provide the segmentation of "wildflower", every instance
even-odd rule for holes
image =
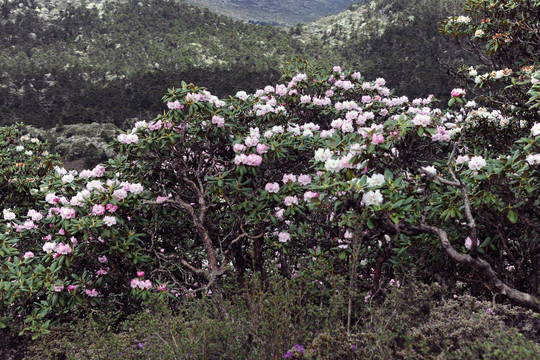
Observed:
[[[224,127],[225,119],[223,117],[216,115],[214,115],[212,119],[212,123],[216,125],[218,127]]]
[[[468,165],[470,170],[479,170],[486,166],[486,161],[480,156],[473,156],[469,161]]]
[[[25,259],[30,259],[34,257],[34,253],[30,251],[29,251],[25,253],[24,256]]]
[[[106,225],[110,227],[117,224],[117,220],[116,217],[112,216],[105,216],[103,219],[103,221]]]
[[[71,208],[65,207],[61,207],[60,209],[60,213],[59,213],[63,220],[64,219],[71,219],[75,218],[75,210]]]
[[[341,171],[344,167],[342,162],[338,159],[329,159],[325,161],[325,169],[330,172],[333,173]]]
[[[272,183],[267,183],[265,187],[265,190],[270,193],[276,193],[279,191],[280,187],[278,183],[276,182]]]
[[[34,221],[40,221],[43,217],[43,215],[35,210],[34,209],[30,209],[27,214],[27,216],[31,218]]]
[[[289,182],[293,183],[297,181],[297,179],[296,175],[292,174],[284,174],[282,180],[284,184],[288,183]]]
[[[304,193],[304,197],[303,195],[305,201],[310,201],[314,198],[318,197],[320,195],[316,192],[308,191]]]
[[[85,292],[89,297],[97,297],[99,294],[97,290],[95,289],[90,290],[86,289]]]
[[[56,248],[56,244],[51,242],[46,242],[43,246],[42,248],[44,252],[46,252],[48,254],[52,253]]]
[[[70,245],[62,243],[59,243],[56,247],[56,252],[61,255],[67,255],[71,253],[72,253],[72,249]]]
[[[374,206],[379,206],[383,201],[383,196],[380,191],[381,190],[371,190],[366,193],[364,193],[362,200],[362,204],[365,206],[376,205]]]
[[[535,123],[531,129],[532,136],[536,136],[540,135],[540,123]]]
[[[378,187],[385,183],[385,180],[384,175],[380,174],[374,174],[369,178],[367,178],[366,185],[369,187]]]
[[[298,205],[298,200],[297,196],[286,196],[284,200],[284,205],[287,206],[292,206],[293,204]]]
[[[92,215],[100,216],[104,214],[105,212],[105,208],[104,206],[100,204],[97,204],[93,206],[92,211]]]
[[[461,164],[469,161],[469,156],[467,155],[461,156],[461,155],[456,158],[456,164]]]
[[[3,213],[4,220],[9,221],[14,220],[16,217],[15,213],[14,213],[7,209],[5,209],[4,208]]]
[[[279,242],[284,243],[289,241],[290,239],[290,234],[287,232],[280,232],[278,235]]]

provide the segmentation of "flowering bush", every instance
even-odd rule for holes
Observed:
[[[464,107],[455,111],[437,110],[433,96],[412,100],[392,95],[382,78],[369,82],[357,72],[318,69],[302,63],[292,63],[282,83],[249,93],[241,92],[227,99],[219,99],[202,88],[182,83],[180,88],[169,90],[163,99],[169,110],[149,122],[139,121],[131,130],[119,135],[115,143],[121,155],[107,164],[79,172],[57,168],[40,176],[34,201],[3,208],[2,235],[2,323],[23,319],[23,329],[43,333],[52,319],[75,307],[96,305],[136,310],[139,300],[167,296],[176,300],[202,291],[222,300],[222,277],[233,273],[242,284],[245,275],[270,272],[276,262],[283,276],[293,277],[303,262],[336,256],[344,265],[350,260],[352,276],[362,279],[358,291],[366,292],[366,301],[380,290],[385,264],[412,264],[423,250],[439,247],[458,264],[457,273],[464,271],[493,292],[540,311],[536,278],[538,271],[536,243],[538,236],[538,148],[540,139],[537,121],[522,137],[515,136],[509,149],[483,146],[472,118],[480,116]],[[466,93],[457,90],[453,96],[462,100]],[[444,273],[444,269],[428,268],[429,273]],[[9,153],[18,144],[7,142]],[[20,182],[25,173],[15,173]]]

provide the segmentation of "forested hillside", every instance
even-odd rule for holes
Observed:
[[[0,27],[3,43],[0,49],[0,123],[4,124],[18,121],[48,127],[60,124],[99,122],[112,122],[120,126],[128,118],[148,116],[158,110],[155,100],[168,88],[183,80],[204,85],[216,94],[224,96],[240,89],[254,90],[257,86],[276,81],[279,77],[279,66],[287,61],[288,57],[301,51],[300,43],[279,29],[245,24],[181,2],[154,0],[77,4],[60,2],[53,3],[31,0],[20,3],[3,1],[1,5]]]

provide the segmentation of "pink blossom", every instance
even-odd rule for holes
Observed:
[[[93,206],[92,211],[92,215],[100,216],[104,214],[105,212],[105,208],[104,206],[100,204],[97,204]]]
[[[166,291],[167,287],[167,284],[163,283],[164,284],[160,284],[157,288],[158,291]]]
[[[105,270],[101,268],[97,271],[97,275],[106,275],[108,272]]]
[[[109,204],[106,205],[106,210],[107,210],[111,213],[117,212],[116,211],[118,208],[118,206],[114,205],[109,203]]]
[[[303,104],[305,104],[311,102],[311,96],[307,95],[302,95],[300,98],[300,102]]]
[[[63,207],[61,208],[60,209],[60,216],[64,219],[74,219],[76,214],[74,209],[73,208]]]
[[[225,119],[223,117],[216,115],[214,115],[212,119],[212,123],[216,125],[218,127],[224,127]]]
[[[471,250],[472,246],[473,242],[472,244],[472,239],[469,237],[468,236],[465,240],[465,247],[469,250]],[[477,241],[477,245],[478,247],[478,243]]]
[[[432,140],[435,141],[450,141],[450,135],[446,129],[444,127],[438,126],[437,129],[437,133],[432,135]]]
[[[244,164],[250,166],[256,166],[254,167],[260,166],[262,162],[262,158],[260,155],[254,154],[249,154],[244,160]]]
[[[284,200],[284,205],[287,206],[292,206],[294,204],[298,205],[298,200],[297,196],[286,196]]]
[[[172,196],[170,195],[166,196],[159,196],[156,198],[156,202],[160,204],[163,203],[164,203]]]
[[[278,183],[276,182],[272,183],[267,183],[265,187],[265,190],[270,193],[276,193],[279,191],[280,187]]]
[[[30,259],[34,257],[34,253],[30,251],[29,251],[25,253],[24,256],[25,259]]]
[[[71,253],[72,251],[72,249],[70,245],[62,243],[59,243],[56,247],[56,252],[61,255],[67,255]]]
[[[68,287],[68,291],[71,292],[75,291],[76,287],[75,285],[69,285]]]
[[[372,137],[372,144],[376,145],[384,142],[384,136],[381,134],[373,134]]]
[[[52,253],[56,248],[56,244],[52,242],[45,242],[47,243],[43,244],[43,251],[47,253],[48,254]]]
[[[110,227],[117,224],[117,220],[116,217],[112,216],[105,216],[103,219],[104,224]]]
[[[135,288],[137,287],[139,283],[139,279],[135,278],[131,280],[130,284],[131,288]]]
[[[304,200],[308,202],[309,201],[310,201],[314,198],[318,197],[320,195],[316,192],[308,191],[304,193]]]
[[[28,209],[27,217],[29,217],[34,221],[40,221],[43,217],[43,215],[35,210],[34,209],[30,209],[29,211]]]
[[[430,125],[431,123],[431,117],[428,115],[418,114],[413,118],[412,123],[415,125],[425,127]]]
[[[282,180],[284,184],[288,183],[289,182],[293,183],[296,182],[297,178],[296,175],[292,174],[284,174]]]
[[[107,263],[108,261],[107,257],[105,256],[99,256],[98,259],[99,262],[102,263]]]
[[[103,165],[96,165],[92,171],[93,176],[98,177],[100,177],[104,175],[106,169],[105,168]]]
[[[278,236],[279,242],[284,243],[289,241],[290,239],[290,234],[287,232],[279,232]]]
[[[299,184],[304,186],[310,184],[311,182],[311,177],[308,175],[302,174],[298,176],[298,182]]]
[[[461,155],[456,158],[456,164],[461,164],[469,161],[469,157],[468,155],[462,156]]]
[[[57,292],[61,292],[64,288],[64,284],[60,284],[62,285],[53,285],[54,291]]]
[[[184,108],[184,106],[177,100],[173,101],[175,102],[169,102],[167,103],[167,107],[172,110],[180,110]]]
[[[144,271],[137,271],[137,276],[140,278],[144,277],[145,273]]]
[[[244,152],[246,149],[246,145],[239,143],[237,143],[233,145],[233,151],[236,152]]]
[[[130,184],[129,189],[128,191],[134,194],[138,194],[142,193],[144,189],[142,185],[138,183],[133,183],[135,184]]]
[[[265,145],[266,144],[258,143],[256,149],[258,154],[262,155],[263,154],[268,152],[269,146]]]
[[[454,97],[464,97],[466,93],[464,89],[456,88],[454,88],[451,92],[451,96]]]
[[[90,290],[86,289],[85,292],[89,297],[97,297],[99,294],[97,290],[95,289]]]
[[[127,144],[135,144],[139,142],[139,137],[135,134],[119,134],[117,138],[117,139],[120,143]]]
[[[471,158],[468,163],[469,169],[474,170],[479,170],[486,166],[486,161],[480,156],[475,156]]]
[[[116,200],[120,201],[126,198],[127,196],[127,192],[123,189],[118,189],[113,192],[113,196]]]

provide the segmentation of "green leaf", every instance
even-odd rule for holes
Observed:
[[[518,219],[518,215],[515,211],[511,210],[510,210],[507,215],[508,219],[513,223],[516,223]]]
[[[373,222],[369,219],[367,221],[367,225],[369,229],[373,229],[374,227],[374,226]]]

